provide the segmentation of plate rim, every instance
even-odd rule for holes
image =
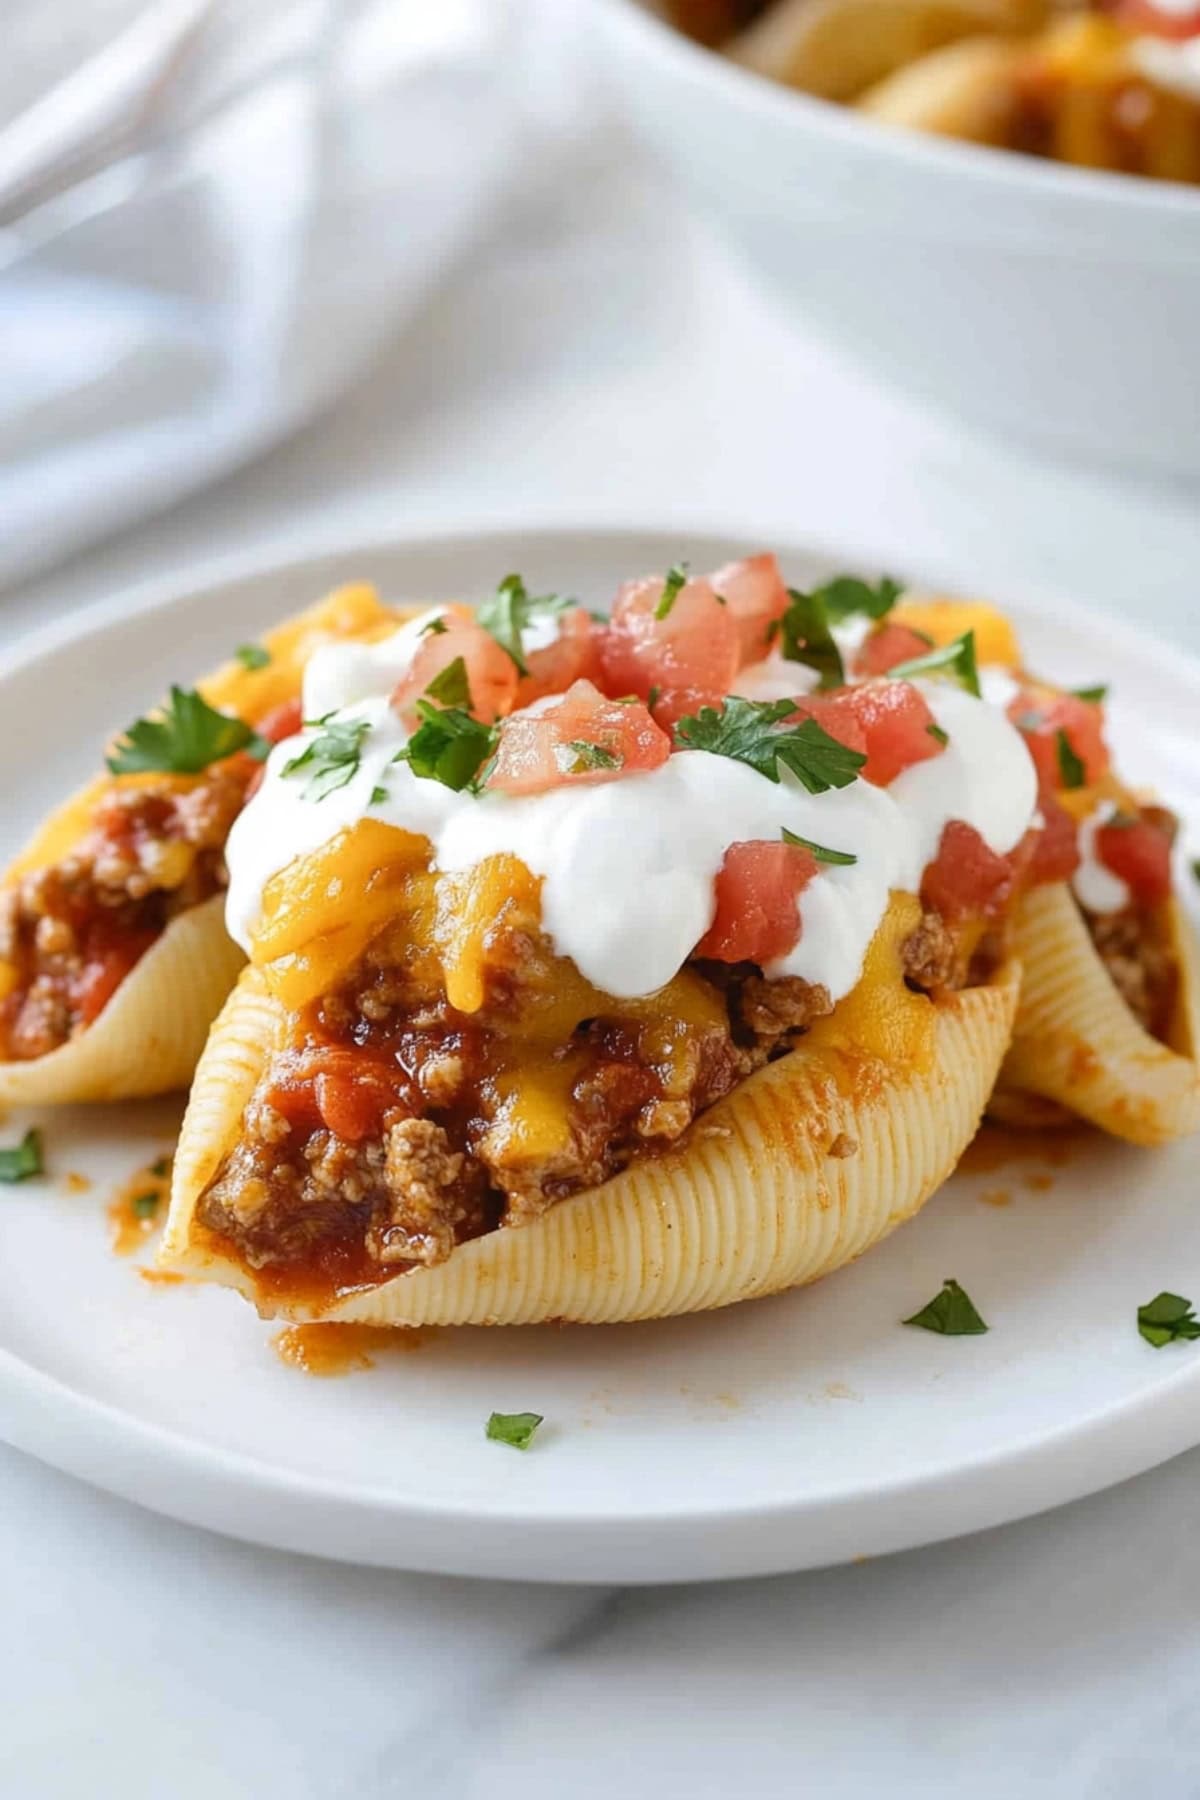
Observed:
[[[837,1495],[776,1496],[740,1504],[675,1501],[657,1510],[536,1513],[498,1491],[428,1504],[383,1489],[302,1473],[182,1433],[80,1390],[0,1345],[0,1438],[57,1468],[161,1514],[250,1542],[354,1563],[477,1577],[620,1585],[775,1574],[915,1548],[1046,1511],[1136,1475],[1200,1443],[1200,1362],[1184,1363],[1154,1387],[963,1464]],[[0,681],[7,682],[68,644],[246,583],[299,576],[330,562],[358,563],[369,580],[372,560],[452,554],[465,545],[529,546],[568,558],[581,540],[612,540],[614,554],[631,539],[675,536],[697,545],[772,541],[780,554],[846,566],[879,561],[813,538],[790,542],[778,531],[749,538],[744,523],[667,521],[479,523],[370,538],[331,534],[282,557],[280,543],[205,560],[182,577],[158,574],[26,631],[0,651]],[[1104,611],[1105,654],[1135,653],[1144,666],[1200,686],[1200,656]],[[1078,600],[1038,584],[1021,582],[1018,613],[1043,608],[1070,631],[1094,630],[1097,614]],[[930,569],[923,586],[955,586],[954,575]],[[487,1541],[457,1538],[454,1528],[472,1521]],[[581,1536],[587,1538],[586,1567],[579,1566]]]

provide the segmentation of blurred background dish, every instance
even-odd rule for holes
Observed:
[[[1200,176],[1200,105],[1153,85],[1155,111],[1138,110],[1153,84],[1119,76],[1119,60],[1145,41],[1108,19],[1082,15],[1048,22],[1030,46],[1041,0],[785,0],[771,10],[696,1],[685,9],[692,34],[711,41],[732,25],[735,59],[713,54],[636,0],[599,0],[594,14],[620,99],[640,136],[802,317],[881,376],[975,424],[1037,442],[1073,458],[1173,477],[1200,476],[1200,369],[1192,352],[1200,297],[1200,200],[1185,181]],[[1036,121],[1014,109],[1036,66],[1045,106]],[[1121,95],[1141,124],[1114,148]],[[1132,167],[1185,179],[1138,182],[1115,170]],[[1017,141],[1043,155],[995,155],[993,145]],[[809,90],[789,92],[755,72],[765,68]],[[1184,56],[1193,46],[1159,40],[1152,50]]]

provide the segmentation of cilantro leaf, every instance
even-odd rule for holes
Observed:
[[[282,774],[285,778],[301,770],[309,771],[303,798],[316,802],[348,784],[359,769],[363,741],[371,728],[369,720],[337,721],[327,714],[323,719],[311,722],[320,728],[317,736],[310,740],[303,750],[283,765]]]
[[[1085,785],[1085,765],[1074,749],[1065,729],[1059,728],[1056,733],[1055,742],[1057,759],[1062,787],[1069,790],[1079,789]]]
[[[114,774],[153,772],[196,774],[243,749],[257,750],[262,743],[247,722],[211,708],[197,691],[172,686],[167,704],[159,715],[141,718],[131,724],[106,757],[107,768]]]
[[[159,1180],[167,1178],[171,1172],[173,1158],[169,1155],[165,1155],[156,1159],[150,1166],[150,1173]]]
[[[884,617],[894,606],[904,590],[903,585],[886,576],[881,577],[877,585],[851,575],[839,575],[814,590],[814,597],[820,599],[830,620],[837,624],[853,614],[863,614],[876,621]]]
[[[255,643],[246,643],[239,646],[235,652],[236,660],[248,671],[257,671],[270,665],[272,659],[270,654],[262,645]]]
[[[779,781],[778,764],[783,763],[811,794],[844,787],[853,782],[867,758],[831,737],[814,719],[808,718],[784,729],[775,728],[795,711],[794,702],[786,698],[773,702],[754,702],[730,695],[720,711],[709,706],[679,720],[675,728],[676,748],[702,750],[742,761],[772,781]]]
[[[130,1202],[132,1213],[140,1220],[147,1220],[153,1218],[157,1212],[161,1201],[161,1195],[155,1191],[148,1191],[134,1196]]]
[[[844,685],[845,673],[840,651],[832,634],[826,602],[819,592],[809,593],[788,589],[790,605],[781,620],[782,652],[785,659],[797,662],[816,671],[819,676],[819,688],[826,689]]]
[[[556,748],[555,755],[556,762],[563,773],[575,775],[595,770],[613,770],[621,767],[624,760],[622,756],[596,743],[583,740],[573,740]]]
[[[949,744],[949,734],[939,725],[935,722],[930,722],[926,727],[927,733],[942,746]]]
[[[654,613],[655,619],[661,621],[669,615],[675,603],[676,598],[688,580],[688,563],[678,563],[671,566],[667,573],[661,596]]]
[[[0,1182],[14,1184],[39,1175],[44,1171],[43,1147],[41,1133],[34,1128],[27,1131],[18,1145],[0,1149]]]
[[[968,1296],[956,1280],[947,1277],[940,1292],[925,1306],[912,1316],[902,1321],[906,1325],[916,1326],[941,1335],[951,1336],[984,1334],[989,1329]]]
[[[928,653],[895,666],[888,671],[892,679],[912,679],[919,675],[942,675],[954,681],[967,692],[978,698],[981,694],[978,674],[974,630],[969,630],[949,644],[935,648]]]
[[[539,615],[559,615],[574,608],[576,602],[569,597],[556,595],[530,596],[520,574],[510,574],[503,579],[494,595],[478,606],[476,615],[479,623],[505,651],[521,676],[529,673],[524,654],[522,634]]]
[[[1078,688],[1071,691],[1076,698],[1091,704],[1102,704],[1105,700],[1109,691],[1107,685],[1102,684],[1097,686]]]
[[[435,779],[456,792],[477,785],[481,769],[494,750],[498,734],[495,728],[483,725],[464,710],[456,708],[437,708],[422,698],[416,702],[416,709],[421,723],[407,744],[397,752],[394,761],[408,763],[414,775],[424,779]]]
[[[1200,1321],[1195,1317],[1192,1303],[1184,1297],[1165,1291],[1159,1294],[1150,1302],[1137,1309],[1137,1324],[1139,1333],[1144,1340],[1157,1349],[1170,1342],[1200,1339]]]
[[[798,834],[792,832],[786,827],[781,827],[781,836],[784,843],[807,849],[818,862],[839,866],[851,866],[856,864],[858,859],[855,854],[842,852],[822,846]]]
[[[435,615],[422,627],[419,635],[423,636],[432,635],[441,635],[446,633],[448,628],[442,615]]]
[[[486,1423],[485,1434],[489,1440],[501,1442],[522,1451],[528,1448],[538,1428],[544,1421],[544,1416],[531,1412],[508,1414],[493,1412]]]
[[[389,797],[387,787],[380,785],[376,785],[372,790],[369,804],[372,806],[380,805],[386,803]]]
[[[1200,859],[1192,859],[1190,865],[1192,876],[1198,882],[1200,882]]]
[[[464,657],[459,656],[442,669],[428,684],[425,693],[447,707],[464,707],[470,711],[472,702]]]

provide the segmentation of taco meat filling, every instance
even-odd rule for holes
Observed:
[[[1095,948],[1124,1002],[1145,1030],[1160,1041],[1167,1041],[1177,988],[1176,958],[1163,930],[1162,908],[1172,891],[1171,855],[1179,821],[1166,807],[1128,804],[1095,833],[1095,849],[1100,864],[1126,884],[1129,902],[1114,912],[1098,913],[1081,908]]]
[[[97,1017],[117,987],[175,916],[221,892],[226,884],[223,844],[259,765],[240,754],[215,764],[183,785],[178,778],[110,788],[97,803],[89,829],[73,852],[51,866],[22,875],[0,894],[0,971],[6,991],[0,1005],[0,1058],[21,1060],[40,1057],[62,1046]]]
[[[498,1227],[529,1223],[559,1199],[601,1182],[647,1151],[662,1151],[681,1138],[695,1119],[760,1066],[786,1053],[832,1006],[826,988],[791,977],[770,981],[754,965],[693,961],[686,972],[707,998],[704,1019],[677,1036],[670,1055],[655,1054],[649,1034],[627,1020],[588,1017],[537,1063],[537,1086],[550,1095],[551,1141],[515,1126],[506,1069],[529,1066],[512,1031],[512,1019],[531,1010],[557,965],[546,944],[522,932],[496,932],[489,943],[484,1006],[468,1017],[428,992],[386,948],[370,952],[349,981],[298,1016],[291,1044],[270,1061],[247,1107],[240,1139],[199,1202],[197,1219],[246,1265],[284,1283],[344,1286],[378,1281],[409,1267],[442,1263],[460,1243]],[[955,931],[928,910],[903,948],[908,985],[929,992],[985,978],[1001,957],[998,931],[968,955]]]

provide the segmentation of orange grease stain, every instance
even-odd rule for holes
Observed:
[[[64,1176],[64,1185],[67,1192],[73,1194],[78,1194],[89,1191],[93,1184],[91,1178],[79,1172],[71,1171]]]
[[[978,1198],[985,1204],[995,1207],[1006,1207],[1011,1204],[1012,1196],[1010,1192],[1004,1189],[989,1189],[981,1192]]]
[[[347,1323],[318,1324],[289,1326],[272,1340],[273,1347],[283,1362],[315,1378],[333,1378],[375,1366],[374,1353],[385,1351],[414,1351],[424,1340],[421,1332],[410,1328],[393,1328]]]
[[[135,1172],[122,1187],[107,1208],[112,1250],[119,1255],[131,1255],[156,1232],[165,1216],[170,1191],[171,1165],[169,1157],[163,1157]]]
[[[985,1122],[960,1159],[959,1170],[967,1174],[986,1174],[1031,1161],[1046,1163],[1055,1169],[1066,1166],[1079,1147],[1094,1140],[1094,1133],[1069,1126],[1051,1129],[1010,1130]]]
[[[140,1268],[137,1272],[142,1280],[153,1285],[177,1285],[183,1283],[186,1278],[180,1273],[152,1268]]]

